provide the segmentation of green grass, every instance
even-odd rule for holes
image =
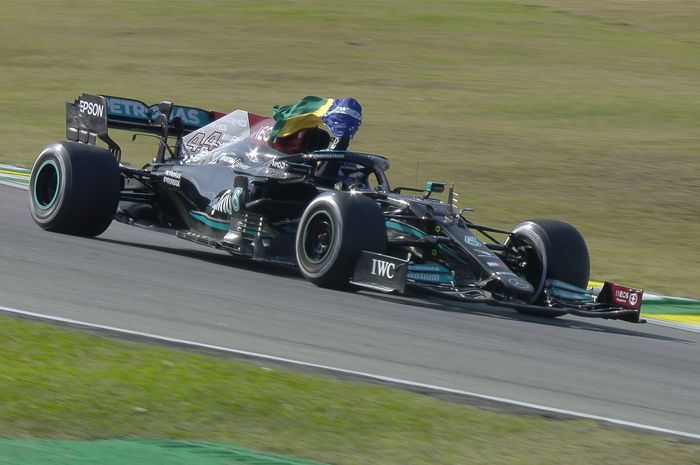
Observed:
[[[394,165],[389,175],[394,184],[413,184],[416,178],[455,181],[462,206],[475,206],[474,221],[507,228],[528,217],[554,217],[574,223],[583,233],[591,249],[593,278],[614,280],[676,295],[700,296],[698,237],[700,233],[700,55],[700,4],[690,0],[601,1],[508,0],[337,2],[310,0],[275,2],[240,1],[90,2],[0,1],[0,86],[1,161],[28,166],[45,143],[64,137],[63,103],[86,91],[134,97],[153,102],[163,99],[227,111],[238,107],[269,115],[273,104],[291,103],[308,94],[333,97],[354,96],[364,105],[365,122],[352,147],[390,155]],[[124,141],[125,158],[139,164],[153,156],[155,146]]]
[[[3,316],[0,320],[0,437],[29,438],[166,438],[228,443],[342,465],[365,464],[545,464],[700,464],[700,446],[660,436],[604,427],[594,422],[577,420],[548,420],[535,416],[498,413],[386,388],[307,374],[295,374],[282,369],[245,364],[215,357],[119,341]]]

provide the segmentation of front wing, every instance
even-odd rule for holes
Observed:
[[[441,279],[440,273],[436,271],[434,282],[418,281],[411,278],[411,263],[407,260],[402,260],[395,257],[364,251],[357,263],[351,284],[383,292],[397,292],[403,294],[408,288],[426,292],[450,299],[470,303],[491,305],[510,308],[534,315],[553,317],[569,314],[584,317],[615,319],[638,323],[646,322],[640,316],[643,291],[614,283],[606,282],[601,291],[596,295],[585,289],[581,289],[559,281],[548,280],[545,284],[545,303],[541,305],[531,304],[494,295],[478,286],[478,284],[464,289],[459,289]]]

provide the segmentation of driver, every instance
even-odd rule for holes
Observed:
[[[340,165],[338,171],[338,184],[341,185],[335,188],[343,189],[358,190],[369,189],[369,183],[363,167],[354,163],[344,161]]]

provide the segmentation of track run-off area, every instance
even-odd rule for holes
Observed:
[[[293,270],[247,262],[170,236],[114,223],[100,238],[88,239],[45,232],[34,225],[28,213],[26,190],[0,185],[0,265],[4,269],[0,285],[0,310],[138,337],[217,350],[397,385],[410,389],[460,397],[470,402],[502,405],[504,409],[535,409],[550,414],[598,419],[610,423],[700,439],[700,333],[692,326],[669,324],[635,324],[567,316],[551,320],[522,316],[510,310],[440,301],[416,300],[363,292],[340,292],[317,288],[300,278]]]

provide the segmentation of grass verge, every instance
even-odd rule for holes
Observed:
[[[587,420],[550,420],[535,416],[498,413],[377,386],[340,381],[327,377],[293,373],[285,370],[111,339],[3,316],[0,325],[0,436],[20,438],[169,438],[238,444],[246,447],[344,465],[376,463],[389,464],[571,464],[610,463],[621,464],[700,464],[700,446],[656,435],[644,434],[605,427]]]

